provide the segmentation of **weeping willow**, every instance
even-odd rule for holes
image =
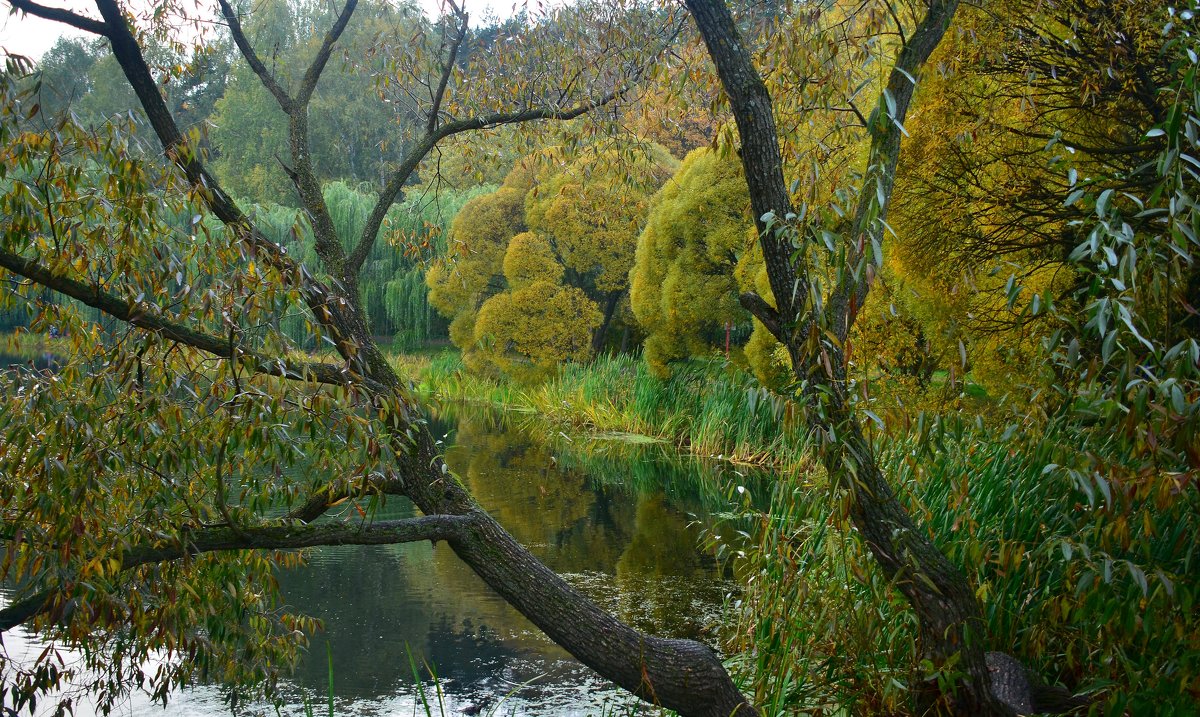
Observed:
[[[495,187],[480,187],[461,191],[442,191],[436,195],[416,195],[390,208],[380,234],[359,275],[362,298],[374,335],[391,338],[398,348],[413,348],[447,335],[446,321],[429,307],[424,276],[426,264],[446,252],[445,230],[462,205],[476,195],[493,191]],[[65,297],[34,289],[12,279],[0,289],[0,331],[27,328],[37,333],[49,332],[60,311],[68,311],[86,322],[102,326],[107,321],[98,311]],[[289,254],[313,269],[320,267],[310,226],[301,211],[284,205],[247,205],[250,215],[267,238],[285,247]],[[377,196],[339,181],[327,184],[323,193],[339,237],[348,251],[357,243]],[[302,304],[281,302],[275,308],[270,326],[248,327],[249,338],[261,340],[275,331],[302,348],[312,349],[321,341]],[[219,241],[227,229],[196,206],[175,206],[165,202],[159,211],[163,229],[198,242]],[[207,281],[199,266],[189,265],[178,268],[198,285]]]
[[[393,206],[385,218],[380,235],[360,272],[360,291],[373,333],[382,337],[392,337],[394,345],[401,348],[412,348],[447,335],[445,322],[429,307],[424,276],[426,263],[446,252],[445,232],[454,216],[465,202],[479,194],[493,191],[495,187],[479,187],[461,191],[442,191],[436,196],[417,195]],[[287,248],[290,253],[308,266],[319,266],[310,227],[298,210],[280,205],[259,205],[254,208],[254,217],[264,234]],[[375,194],[359,190],[340,180],[325,185],[324,198],[338,235],[348,252],[356,244],[377,198]],[[276,328],[298,344],[311,348],[314,342],[309,325],[298,306],[284,311]]]
[[[423,268],[415,267],[398,275],[383,286],[383,298],[385,311],[389,321],[396,327],[394,345],[398,347],[411,348],[418,346],[434,337],[434,318],[439,315],[431,311],[427,298],[428,287],[425,281]],[[440,322],[438,328],[444,337],[446,328],[444,322]]]

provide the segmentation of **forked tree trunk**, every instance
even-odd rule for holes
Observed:
[[[769,213],[781,220],[793,210],[785,181],[771,98],[723,0],[686,0],[727,92],[739,130],[740,154],[777,310],[755,295],[743,296],[743,302],[788,349],[797,379],[808,387],[805,398],[809,428],[821,444],[821,458],[830,477],[851,496],[849,516],[888,578],[905,596],[918,618],[920,653],[940,669],[953,664],[962,675],[953,694],[917,701],[920,711],[946,711],[967,715],[1003,715],[1011,712],[993,696],[985,653],[985,633],[981,609],[964,574],[941,553],[928,534],[917,526],[897,498],[880,469],[874,448],[866,438],[846,399],[843,355],[840,342],[825,340],[826,332],[817,325],[832,327],[843,342],[868,287],[864,285],[839,286],[830,295],[828,314],[834,321],[807,314],[805,304],[814,278],[797,272],[790,239],[764,222]],[[935,0],[900,54],[888,88],[897,107],[895,121],[901,123],[912,95],[911,79],[938,44],[956,9],[956,0]],[[884,216],[900,144],[899,131],[873,129],[871,162],[883,168],[879,186],[887,188],[878,213]],[[863,205],[858,212],[860,218],[868,213]]]

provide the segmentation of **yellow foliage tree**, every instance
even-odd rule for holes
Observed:
[[[517,289],[495,295],[484,303],[474,324],[474,352],[469,367],[480,370],[490,365],[519,381],[536,381],[552,373],[560,363],[586,361],[591,357],[591,338],[602,317],[595,304],[578,288],[540,280]]]
[[[632,311],[645,334],[645,356],[652,371],[661,378],[670,375],[670,363],[703,354],[724,343],[727,324],[735,343],[731,358],[745,363],[765,386],[781,387],[787,383],[790,367],[786,352],[765,327],[740,306],[738,295],[751,290],[773,305],[773,299],[751,217],[748,191],[738,157],[708,148],[691,151],[676,174],[653,199],[645,230],[639,239],[634,267],[630,274]]]
[[[433,262],[426,273],[430,305],[451,320],[449,331],[452,342],[467,352],[473,343],[475,318],[480,305],[489,297],[505,288],[501,267],[510,237],[525,231],[523,194],[515,189],[502,188],[495,192],[475,198],[466,203],[454,219],[448,237],[448,251],[446,256]]]
[[[429,269],[430,304],[451,319],[450,339],[463,350],[465,364],[474,371],[489,373],[502,372],[521,379],[538,379],[559,361],[585,361],[604,346],[610,325],[621,320],[636,243],[651,195],[678,165],[668,151],[652,143],[608,143],[579,150],[575,156],[564,161],[562,148],[547,148],[517,161],[497,192],[466,204],[450,230],[451,257]],[[581,331],[589,332],[581,350],[579,337]],[[547,302],[545,307],[535,307],[535,299]]]
[[[510,240],[503,262],[503,272],[509,286],[514,289],[519,289],[539,281],[547,281],[558,284],[563,274],[563,267],[555,255],[553,249],[544,236],[531,232],[525,232],[515,236]]]
[[[749,195],[737,157],[723,157],[717,152],[704,148],[689,153],[675,177],[654,197],[645,229],[639,239],[630,279],[632,311],[646,335],[645,356],[653,372],[663,377],[669,373],[669,362],[708,351],[727,323],[749,324],[749,315],[737,302],[738,285],[734,270],[744,257],[753,254],[756,239],[749,213]]]
[[[609,142],[586,150],[576,159],[557,171],[545,172],[526,198],[526,219],[530,229],[543,235],[564,268],[564,282],[580,288],[602,308],[603,320],[593,339],[593,349],[599,351],[605,344],[608,329],[629,289],[629,272],[633,265],[638,240],[652,195],[674,172],[679,164],[667,150],[653,143],[623,144]]]
[[[1157,145],[1142,138],[1168,112],[1167,100],[1158,90],[1168,69],[1160,61],[1162,3],[1144,0],[1116,3],[1088,0],[1067,6],[1033,0],[1007,0],[984,9],[964,7],[957,21],[960,31],[947,38],[934,60],[942,70],[925,78],[909,130],[891,217],[899,241],[893,242],[896,275],[917,299],[910,304],[930,339],[957,353],[961,340],[972,378],[997,395],[1045,379],[1030,370],[1040,349],[1035,337],[1044,331],[1030,307],[1034,295],[1062,303],[1077,281],[1065,258],[1082,240],[1089,209],[1064,203],[1075,181],[1097,190],[1136,191],[1152,168]]]

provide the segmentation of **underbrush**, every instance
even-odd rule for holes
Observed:
[[[939,436],[937,448],[903,437],[886,449],[888,472],[908,503],[953,561],[966,569],[985,611],[992,648],[1016,655],[1046,681],[1095,696],[1094,714],[1193,714],[1200,692],[1200,617],[1194,607],[1200,575],[1195,536],[1200,533],[1200,504],[1195,486],[1181,485],[1176,474],[1145,472],[1122,458],[1124,448],[1109,438],[1066,427],[1006,442],[972,429]],[[916,620],[897,592],[884,581],[845,516],[841,495],[795,477],[779,481],[765,510],[746,510],[755,538],[740,563],[746,586],[735,652],[741,655],[766,714],[904,714],[910,710],[910,686],[929,677],[915,656]]]

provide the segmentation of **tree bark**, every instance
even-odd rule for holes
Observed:
[[[592,346],[592,355],[598,355],[603,349],[607,340],[607,334],[617,307],[623,294],[623,291],[615,291],[607,293],[603,314],[602,322],[593,333]]]
[[[887,577],[904,595],[918,618],[920,652],[940,669],[956,659],[962,676],[953,693],[919,700],[918,710],[977,715],[1007,715],[1011,710],[994,697],[985,657],[986,635],[982,612],[965,575],[942,554],[927,533],[916,525],[891,488],[845,394],[843,341],[870,284],[865,281],[843,284],[832,291],[827,315],[815,315],[806,307],[811,280],[797,271],[792,259],[794,248],[774,219],[783,220],[793,210],[784,177],[771,100],[723,0],[686,0],[727,92],[738,127],[742,161],[777,310],[756,295],[742,295],[741,300],[788,349],[797,379],[808,387],[803,396],[809,428],[818,440],[822,461],[831,479],[851,496],[849,516]],[[957,7],[957,0],[935,0],[898,59],[888,85],[897,106],[892,122],[872,130],[871,166],[882,173],[883,201],[878,210],[883,217],[900,148],[899,128],[912,95],[912,80],[941,39]],[[866,202],[877,201],[875,191],[868,191],[856,213],[857,236],[874,228],[865,226]],[[817,325],[832,327],[839,341],[825,339]]]

